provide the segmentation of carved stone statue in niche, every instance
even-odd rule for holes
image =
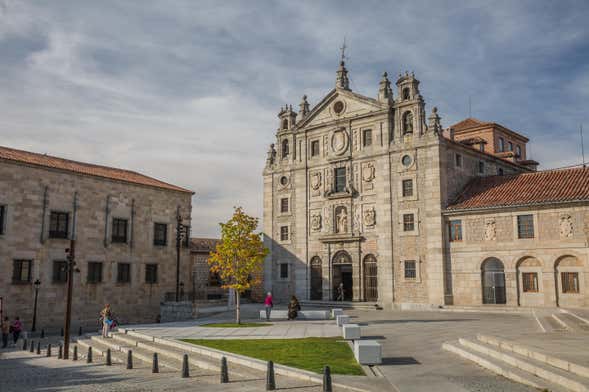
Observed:
[[[336,208],[336,233],[347,233],[348,231],[348,218],[347,211],[346,207],[342,206]]]
[[[376,223],[376,220],[375,211],[374,207],[371,207],[364,210],[364,222],[365,226],[370,227],[374,227]]]
[[[571,238],[573,235],[573,225],[571,216],[562,216],[560,219],[560,236],[563,238]]]
[[[318,213],[313,213],[311,217],[311,229],[314,231],[320,231],[321,229],[322,221],[322,217],[320,212],[316,212]]]
[[[321,184],[321,172],[317,171],[311,175],[311,185],[313,190],[317,190],[320,188]]]
[[[495,220],[491,220],[486,222],[486,224],[484,238],[487,241],[492,241],[496,240],[496,224]]]

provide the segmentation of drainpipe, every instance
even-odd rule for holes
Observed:
[[[48,204],[48,186],[44,186],[44,191],[43,201],[42,212],[41,227],[40,242],[43,244],[45,241],[45,227],[46,215]]]

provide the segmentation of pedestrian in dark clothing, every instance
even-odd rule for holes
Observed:
[[[13,341],[15,345],[16,345],[23,327],[21,322],[18,316],[17,316],[13,322],[11,327],[13,336]]]
[[[1,324],[2,342],[2,348],[6,348],[8,344],[8,340],[10,331],[10,327],[9,318],[5,317]]]
[[[298,311],[300,311],[301,307],[299,302],[297,298],[293,295],[288,305],[288,320],[292,320],[296,319],[298,315]]]

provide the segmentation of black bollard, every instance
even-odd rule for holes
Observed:
[[[59,344],[58,357],[58,359],[62,359],[63,357],[63,348],[61,344]]]
[[[79,336],[82,336],[82,325],[81,327],[80,325],[79,329],[78,333],[79,331]]]
[[[132,350],[130,350],[128,351],[127,360],[127,364],[126,368],[129,369],[133,369],[133,363]]]
[[[23,348],[22,346],[23,351],[27,351],[27,339],[23,339]]]
[[[153,354],[152,371],[152,373],[159,373],[159,366],[158,359],[158,355],[155,351]]]
[[[64,330],[65,329],[61,328],[60,335],[62,338],[64,335]]]
[[[47,346],[47,350],[46,355],[47,357],[51,357],[51,344],[48,344]]]
[[[87,357],[87,361],[85,362],[89,363],[92,363],[93,360],[92,355],[92,347],[90,347],[92,346],[88,347]]]
[[[41,354],[41,343],[39,342],[38,341],[37,346],[36,354],[39,355]]]
[[[78,359],[78,349],[76,344],[73,349],[73,355],[72,359],[73,361],[77,361]]]
[[[332,382],[329,365],[324,367],[323,382],[323,392],[332,392]]]
[[[112,366],[112,363],[111,352],[110,348],[108,348],[106,354],[106,366]]]
[[[274,366],[272,361],[267,362],[267,368],[266,387],[266,391],[272,391],[276,390],[275,375],[274,370]]]
[[[188,378],[189,376],[189,370],[188,355],[186,354],[183,355],[182,368],[182,378]]]
[[[43,328],[41,331],[40,339],[41,338],[42,340],[45,336],[45,332]]]
[[[30,352],[33,353],[34,351],[34,341],[31,341],[30,348]]]
[[[226,357],[223,356],[221,360],[221,366],[220,383],[228,383],[229,381],[228,372],[227,361]]]

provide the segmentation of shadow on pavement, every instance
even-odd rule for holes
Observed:
[[[381,366],[384,365],[417,365],[422,364],[414,358],[412,357],[385,357],[387,358],[382,358],[382,362]]]
[[[361,325],[369,326],[371,324],[393,324],[416,323],[433,323],[454,322],[460,322],[479,321],[479,319],[446,319],[432,320],[424,319],[426,320],[413,319],[408,320],[372,320],[363,322]]]

